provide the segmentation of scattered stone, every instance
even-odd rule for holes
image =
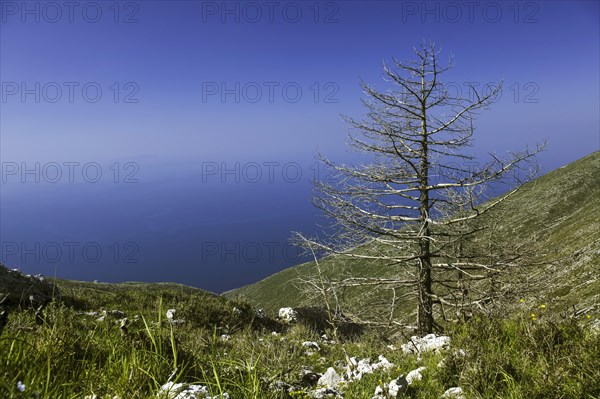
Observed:
[[[333,367],[329,367],[325,373],[320,377],[317,383],[320,387],[321,386],[332,388],[337,388],[342,380],[342,378]]]
[[[427,368],[423,366],[413,370],[406,375],[406,380],[408,385],[412,385],[413,382],[422,380],[422,372]]]
[[[306,341],[302,343],[302,346],[307,348],[309,349],[306,353],[306,355],[310,355],[309,356],[317,352],[320,352],[321,350],[319,344],[313,341]]]
[[[373,399],[380,399],[397,398],[400,393],[405,393],[408,387],[408,383],[402,374],[398,379],[390,381],[390,383],[381,385],[376,388]]]
[[[360,360],[357,364],[356,368],[356,372],[360,374],[359,375],[372,373],[373,369],[373,367],[371,364],[371,360],[367,358]]]
[[[344,397],[337,389],[328,387],[326,388],[320,388],[316,390],[312,391],[308,393],[309,397],[316,399],[343,399]]]
[[[297,321],[298,314],[293,308],[289,307],[283,307],[285,308],[280,308],[278,313],[278,317],[282,322],[289,323],[293,323]]]
[[[443,393],[442,398],[446,398],[451,399],[449,398],[456,399],[465,399],[462,388],[460,387],[452,387],[447,390]]]
[[[383,355],[379,355],[378,360],[380,361],[378,362],[373,364],[373,370],[375,370],[379,368],[388,369],[394,366],[393,365],[388,359],[386,359]]]
[[[401,375],[399,378],[390,382],[390,392],[391,392],[395,391],[397,396],[400,393],[405,393],[407,390],[409,385],[407,380],[405,376]]]
[[[434,334],[429,334],[421,338],[417,336],[411,337],[411,341],[405,344],[402,344],[401,347],[402,351],[407,354],[414,353],[419,354],[425,352],[431,352],[429,351],[437,352],[443,349],[447,349],[450,344],[450,337],[446,336],[438,336]]]
[[[374,397],[371,399],[376,399],[385,398],[386,394],[387,384],[384,384],[384,386],[377,386],[376,390],[375,388]]]
[[[320,351],[320,347],[318,343],[313,341],[304,341],[302,344],[302,346],[317,350],[318,351]]]
[[[229,395],[225,393],[221,395],[213,396],[209,396],[208,388],[205,386],[168,382],[161,387],[158,393],[159,398],[176,399],[230,399]]]
[[[226,341],[230,340],[231,338],[231,336],[227,334],[222,334],[220,337],[221,340]]]
[[[352,368],[348,367],[346,374],[349,380],[360,380],[364,374],[371,374],[376,370],[382,368],[386,370],[394,366],[393,364],[386,359],[383,355],[380,355],[378,359],[379,361],[375,363],[371,363],[371,360],[367,358],[361,360],[357,362],[353,356],[350,360],[352,364]]]
[[[168,320],[173,320],[174,318],[175,312],[176,314],[176,309],[168,309],[166,313],[166,316]]]

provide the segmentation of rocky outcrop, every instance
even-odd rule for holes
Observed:
[[[278,319],[284,323],[290,324],[296,322],[297,320],[298,314],[293,308],[289,307],[283,307],[285,308],[280,308],[278,314]]]
[[[162,398],[173,399],[228,399],[231,397],[226,393],[214,396],[210,396],[208,388],[209,387],[198,385],[179,383],[168,382],[160,388],[158,397]]]
[[[21,273],[19,270],[6,268],[4,265],[0,264],[0,298],[1,306],[8,309],[18,307],[24,307],[22,308],[32,307],[37,309],[44,306],[54,298],[59,297],[59,291],[55,285],[45,280],[43,276],[39,275],[34,276]]]
[[[413,336],[409,342],[405,344],[401,345],[402,351],[407,354],[415,353],[419,354],[425,352],[438,352],[442,350],[448,349],[450,342],[450,337],[446,336],[438,336],[434,334],[429,334],[421,338],[417,336]]]

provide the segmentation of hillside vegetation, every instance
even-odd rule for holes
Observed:
[[[533,252],[537,261],[557,261],[558,266],[542,270],[543,278],[528,300],[553,304],[554,309],[566,309],[574,306],[578,309],[597,308],[600,303],[600,282],[598,275],[600,260],[600,152],[595,152],[581,159],[538,178],[525,185],[513,196],[498,206],[497,212],[502,214],[502,219],[497,229],[498,238],[510,245],[516,245],[535,236]],[[225,293],[229,297],[239,297],[258,307],[273,311],[283,306],[311,306],[315,298],[305,295],[298,287],[297,278],[315,273],[313,262],[286,269],[259,282]],[[386,265],[337,257],[331,257],[320,262],[324,273],[330,277],[342,275],[391,277],[395,274],[393,268]],[[381,295],[375,295],[369,290],[358,291],[340,298],[343,310],[351,311],[366,307],[382,300]],[[409,300],[400,309],[399,316],[409,316],[416,305]]]
[[[404,335],[388,336],[380,331],[367,329],[364,334],[338,342],[333,341],[329,330],[311,329],[301,323],[286,324],[266,317],[248,306],[196,289],[175,284],[104,284],[58,280],[62,298],[56,298],[44,311],[42,320],[30,309],[12,309],[0,336],[0,397],[4,399],[197,399],[205,398],[240,399],[346,398],[350,399],[439,398],[448,390],[461,388],[465,398],[597,398],[600,392],[600,331],[597,319],[588,313],[566,318],[554,317],[550,307],[521,303],[511,317],[474,317],[470,322],[447,326],[452,343],[443,350],[413,354],[399,349],[405,344],[411,347]],[[322,375],[335,369],[342,376],[347,370],[344,360],[347,354],[367,365],[379,360],[391,363],[333,388],[318,385]],[[405,381],[406,376],[415,372],[422,376],[394,396],[374,395],[393,382]],[[197,394],[160,390],[169,381],[181,387],[195,387]]]
[[[596,153],[529,183],[514,198],[502,205],[505,217],[501,228],[503,239],[517,241],[536,234],[537,257],[561,259],[559,266],[543,275],[545,283],[528,295],[486,314],[475,314],[469,321],[444,322],[445,344],[437,350],[412,353],[413,339],[410,329],[389,330],[364,326],[336,341],[328,324],[311,323],[298,316],[294,321],[276,318],[250,304],[276,312],[280,306],[319,305],[315,298],[306,297],[291,283],[299,274],[310,273],[314,266],[307,264],[288,269],[258,283],[221,296],[191,287],[169,283],[129,283],[113,284],[55,280],[54,298],[47,307],[30,308],[26,296],[19,301],[0,303],[0,399],[297,399],[320,398],[372,399],[505,398],[545,398],[592,399],[600,397],[600,322],[598,318],[599,287],[600,153]],[[385,265],[356,262],[351,264],[328,258],[323,263],[328,273],[363,275],[392,273]],[[343,298],[348,308],[374,306],[380,298],[364,289],[359,296]],[[401,303],[399,317],[410,318],[415,304]],[[326,376],[343,377],[345,382],[336,382]],[[298,315],[311,313],[306,309],[297,309]],[[175,391],[165,391],[164,386],[178,387]]]

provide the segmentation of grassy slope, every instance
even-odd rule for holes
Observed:
[[[136,282],[114,283],[88,282],[69,280],[56,279],[55,282],[59,288],[64,301],[79,309],[90,309],[102,307],[109,309],[116,308],[125,311],[137,311],[141,309],[153,308],[156,304],[156,299],[161,296],[168,302],[180,300],[184,298],[195,297],[200,300],[205,298],[216,299],[217,295],[208,292],[197,288],[174,283],[146,283]]]
[[[550,285],[541,289],[540,296],[553,300],[564,306],[575,304],[582,307],[600,303],[600,281],[598,277],[597,268],[600,263],[600,151],[547,174],[526,185],[508,201],[500,205],[505,214],[499,233],[516,243],[526,237],[537,234],[537,250],[540,254],[545,252],[547,258],[562,259],[561,266],[549,274]],[[298,266],[286,269],[259,282],[225,293],[226,296],[243,298],[255,305],[272,311],[283,306],[309,305],[312,298],[306,298],[295,286],[294,281],[297,277],[311,273],[312,264],[303,264]],[[382,275],[393,272],[381,265],[371,265],[357,262],[353,265],[337,260],[327,260],[322,262],[325,270],[332,275],[348,266],[352,273],[372,273]],[[368,292],[360,292],[360,298],[348,298],[348,305],[364,306],[371,299]]]
[[[307,388],[302,376],[305,368],[321,373],[333,365],[342,373],[344,355],[375,359],[382,353],[396,366],[388,370],[381,369],[343,388],[347,399],[370,399],[377,385],[422,366],[427,368],[422,381],[416,382],[403,397],[418,399],[437,399],[449,387],[462,386],[468,398],[481,399],[504,398],[597,398],[600,393],[600,334],[592,334],[587,327],[593,320],[554,320],[541,317],[536,321],[529,319],[529,308],[521,303],[521,312],[510,319],[476,317],[470,322],[451,327],[452,347],[464,349],[464,357],[449,352],[425,353],[421,358],[392,348],[407,341],[397,338],[384,339],[373,331],[359,339],[341,344],[318,341],[321,349],[318,353],[307,352],[302,342],[319,340],[319,334],[296,324],[280,335],[249,328],[242,315],[232,310],[230,301],[206,292],[173,284],[104,284],[58,281],[63,293],[63,301],[53,301],[45,311],[45,322],[39,326],[33,311],[12,311],[0,339],[0,399],[42,398],[47,399],[168,399],[159,393],[159,387],[171,378],[178,382],[207,385],[213,398],[226,391],[232,398],[275,399],[308,399]],[[176,308],[176,316],[186,318],[186,323],[173,325],[165,321],[165,310],[172,306]],[[119,328],[121,315],[109,312],[116,309],[126,312],[129,321],[125,332]],[[81,311],[97,311],[104,306],[110,315],[102,320]],[[223,333],[232,334],[224,339],[218,337]],[[231,328],[231,322],[238,322],[238,328]]]
[[[439,398],[448,387],[462,386],[469,398],[597,398],[600,393],[600,334],[591,333],[587,326],[598,321],[594,315],[564,320],[545,316],[540,308],[522,302],[510,318],[475,318],[470,322],[449,327],[453,347],[465,349],[466,357],[446,353],[426,354],[421,359],[387,347],[390,342],[397,347],[406,340],[395,337],[383,339],[375,332],[343,345],[321,342],[322,352],[314,354],[307,353],[301,342],[319,339],[318,335],[297,324],[282,335],[271,335],[273,322],[255,319],[253,310],[245,305],[199,289],[171,283],[133,283],[111,284],[56,280],[63,296],[45,310],[45,322],[40,326],[33,311],[12,311],[0,339],[0,398],[79,399],[96,395],[100,399],[166,399],[156,394],[160,386],[171,377],[176,381],[208,385],[212,395],[227,391],[234,398],[277,399],[308,398],[300,389],[303,366],[320,373],[344,358],[343,351],[359,358],[384,355],[397,366],[392,369],[375,373],[345,388],[346,398],[370,399],[380,380],[388,381],[419,366],[427,366],[424,378],[409,389],[406,396],[415,399]],[[545,293],[568,301],[593,303],[598,301],[598,280],[592,269],[598,262],[598,202],[600,153],[589,157],[540,179],[520,193],[506,210],[520,209],[507,217],[504,234],[518,238],[546,226],[540,237],[540,246],[547,246],[560,255],[577,253],[575,248],[594,248],[585,254],[574,255],[557,273],[561,279]],[[300,301],[299,292],[286,282],[310,267],[302,265],[272,276],[274,298],[282,303]],[[387,271],[378,265],[340,263],[329,259],[335,272],[373,274]],[[272,382],[279,380],[294,384],[294,395],[273,389]],[[176,308],[176,318],[186,319],[185,323],[172,325],[164,320],[168,308]],[[119,327],[123,315],[111,310],[121,310],[129,319],[125,333]],[[83,312],[109,310],[106,319]],[[365,298],[352,298],[356,303],[373,299],[364,291]],[[256,289],[268,304],[270,293]],[[26,386],[26,392],[19,392],[19,381]],[[227,340],[218,338],[223,333],[232,334]],[[571,193],[563,199],[555,193]],[[534,311],[538,315],[536,321],[529,315]],[[530,204],[525,210],[518,201]],[[437,367],[443,358],[445,366]]]
[[[76,311],[86,311],[117,310],[122,311],[129,319],[134,315],[142,316],[151,319],[155,319],[158,312],[164,313],[167,309],[173,308],[177,309],[175,318],[186,320],[188,325],[200,328],[217,325],[234,330],[240,328],[253,327],[259,329],[263,327],[273,327],[273,323],[267,319],[256,319],[253,310],[245,303],[241,303],[207,291],[185,285],[173,283],[149,283],[137,282],[115,283],[98,283],[55,279],[56,283],[60,290],[61,297],[60,303]],[[234,307],[239,309],[236,314]]]

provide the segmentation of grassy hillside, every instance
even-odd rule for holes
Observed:
[[[579,309],[600,305],[600,281],[597,276],[600,263],[600,152],[595,152],[577,161],[549,173],[527,184],[515,195],[500,205],[497,211],[503,214],[498,233],[505,242],[516,244],[535,235],[534,251],[539,260],[560,259],[560,265],[544,272],[544,280],[549,283],[540,286],[535,299],[551,302],[556,310],[576,305]],[[256,306],[273,311],[282,306],[309,306],[315,299],[305,295],[296,287],[297,278],[314,273],[314,264],[308,263],[286,269],[259,282],[225,293],[226,296],[243,298]],[[361,261],[330,258],[321,262],[327,276],[346,275],[366,275],[391,276],[395,271],[385,265]],[[367,289],[342,299],[343,306],[348,309],[368,306],[381,298]],[[401,310],[407,313],[415,308],[409,300]]]
[[[217,328],[218,333],[227,333],[243,329],[260,330],[266,329],[270,331],[279,329],[278,323],[267,317],[258,317],[249,303],[228,299],[220,295],[185,285],[173,283],[145,283],[141,282],[109,283],[87,282],[56,279],[54,281],[61,292],[57,302],[79,314],[95,312],[99,318],[108,311],[108,319],[121,319],[126,316],[132,322],[132,316],[139,325],[140,319],[154,320],[160,317],[161,321],[165,321],[165,312],[169,309],[177,309],[174,318],[184,320],[187,327],[200,329]],[[111,310],[120,312],[111,314]]]
[[[74,281],[55,279],[60,293],[40,315],[32,309],[8,308],[7,326],[0,325],[0,398],[50,398],[63,399],[112,397],[148,399],[170,378],[175,381],[185,379],[189,382],[207,378],[209,364],[231,347],[215,349],[220,335],[242,333],[252,336],[263,330],[270,332],[279,327],[275,321],[264,317],[258,317],[248,305],[229,300],[221,296],[188,286],[170,283],[123,283],[117,284]],[[168,320],[168,309],[174,309],[172,321]],[[19,381],[23,384],[25,391],[21,393]],[[211,391],[219,390],[211,384]]]
[[[529,317],[530,307],[521,303],[521,309],[508,319],[480,317],[450,327],[451,347],[447,350],[416,355],[404,353],[399,348],[407,338],[385,336],[374,330],[348,341],[336,342],[298,323],[286,327],[258,315],[249,307],[203,291],[175,284],[148,284],[142,283],[108,284],[57,280],[63,298],[57,298],[43,311],[43,321],[32,310],[11,309],[7,325],[0,327],[0,399],[197,399],[207,397],[163,392],[160,388],[168,381],[205,387],[212,399],[290,399],[329,398],[372,399],[376,388],[420,367],[425,367],[422,380],[414,382],[400,398],[437,399],[451,387],[462,387],[467,398],[547,398],[591,399],[600,396],[600,331],[593,332],[595,320],[585,316],[563,320],[540,315],[535,319]],[[376,359],[381,355],[394,364],[333,389],[331,395],[316,396],[317,378],[332,366],[343,375],[345,354],[358,359]],[[175,309],[174,321],[167,320],[167,309]],[[275,327],[282,333],[271,333]]]
[[[199,396],[169,394],[159,389],[167,382],[200,385],[215,399],[306,399],[318,397],[358,399],[372,399],[376,389],[420,367],[425,367],[422,380],[416,381],[397,397],[419,399],[439,399],[448,388],[462,387],[466,398],[548,398],[591,399],[600,397],[600,323],[597,315],[600,290],[597,273],[599,261],[600,153],[596,153],[534,181],[503,206],[506,214],[502,229],[503,237],[517,242],[536,233],[540,257],[557,257],[564,260],[547,278],[538,295],[515,303],[509,315],[501,312],[484,317],[477,315],[467,322],[448,323],[446,332],[451,338],[450,349],[413,355],[400,350],[411,331],[393,335],[377,329],[365,329],[365,334],[340,342],[331,341],[332,331],[315,331],[301,324],[285,325],[262,315],[246,303],[182,285],[167,283],[133,283],[111,284],[56,280],[60,293],[40,315],[31,309],[9,308],[8,314],[0,312],[0,399],[191,399]],[[281,305],[315,304],[290,283],[296,276],[312,272],[310,263],[280,272],[259,283],[228,294],[247,298],[257,305],[274,310]],[[336,387],[330,396],[316,395],[317,378],[331,367],[343,375],[346,355],[359,359],[385,356],[393,365]],[[375,263],[347,262],[332,258],[323,263],[329,273],[359,275],[393,273],[387,267]],[[379,298],[367,289],[342,300],[355,306],[372,306]],[[558,311],[572,304],[588,309],[576,316],[561,317]],[[408,315],[414,307],[409,303],[400,307]],[[171,321],[166,314],[170,308],[175,310]]]

